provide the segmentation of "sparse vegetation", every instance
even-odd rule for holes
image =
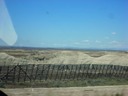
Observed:
[[[96,52],[86,51],[80,51],[56,50],[52,51],[46,50],[8,50],[7,51],[3,49],[0,54],[0,62],[1,66],[3,63],[4,65],[11,64],[51,64],[94,64],[101,64],[101,62],[104,64],[112,64],[127,65],[128,63],[128,53],[126,52],[109,52],[105,51],[99,52],[101,51]],[[24,82],[16,83],[18,82],[11,83],[13,82],[6,83],[0,82],[0,88],[38,88],[36,87],[50,88],[71,87],[80,87],[93,86],[93,87],[96,86],[121,85],[128,85],[128,78],[115,78],[113,77],[109,78],[103,77],[99,77],[97,78],[85,78],[84,80],[80,80],[80,78],[72,80],[48,80],[42,80],[41,82],[37,80],[36,81],[28,82]],[[113,93],[112,95],[108,95],[106,94],[103,96],[126,96],[122,93],[121,92],[117,93]],[[50,90],[50,93],[46,95],[48,96],[54,96]],[[5,55],[6,58],[2,59]],[[89,89],[92,90],[89,92],[93,92],[93,90]],[[26,70],[25,68],[24,70]],[[66,74],[68,74],[67,72]],[[99,96],[98,94],[97,96]]]
[[[115,93],[117,94],[113,94],[110,96],[124,96],[123,93]],[[102,95],[105,96],[109,96],[106,94]]]
[[[17,83],[10,83],[3,85],[7,88],[18,88],[18,87],[22,88],[27,87],[27,88],[32,87],[42,87],[46,88],[55,87],[79,87],[94,86],[106,86],[110,85],[108,86],[115,85],[128,85],[128,80],[124,79],[119,79],[121,80],[114,78],[109,79],[111,78],[97,78],[99,79],[94,79],[78,80],[68,80],[58,81],[60,80],[53,81],[49,80],[45,81],[46,80],[39,82],[41,81],[31,82],[27,82],[23,83],[25,82]]]
[[[117,94],[114,95],[116,96],[125,96],[121,93],[122,94],[117,93]]]
[[[0,83],[0,88],[5,88],[5,83],[1,82]]]
[[[1,50],[0,51],[0,60],[3,60],[1,63],[4,63],[5,61],[5,60],[1,59],[4,55],[1,53],[5,53],[4,54],[9,57],[7,58],[13,57],[17,62],[21,62],[22,60],[22,59],[27,61],[27,64],[33,64],[31,63],[38,64],[107,64],[124,65],[128,65],[128,53],[124,51],[125,52],[111,51],[90,51],[70,50],[39,50],[29,49],[31,50],[19,49],[3,49]],[[6,59],[6,60],[7,63],[7,61],[10,59]]]

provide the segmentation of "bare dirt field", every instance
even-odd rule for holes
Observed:
[[[126,51],[91,51],[67,50],[34,50],[16,49],[0,49],[0,65],[7,64],[7,65],[14,64],[104,64],[117,65],[121,65],[128,66],[128,52]],[[119,85],[117,86],[101,86],[83,87],[76,87],[50,88],[20,88],[8,89],[0,88],[0,90],[1,90],[7,94],[9,96],[128,96],[128,86],[126,85]]]
[[[63,50],[30,50],[16,49],[18,50],[10,49],[2,49],[4,50],[0,50],[0,64],[20,64],[26,63],[24,64],[104,64],[121,65],[128,65],[128,52],[126,51],[81,51]]]
[[[0,89],[1,90],[4,92],[9,96],[128,96],[128,86],[94,86],[92,87],[76,87],[60,88],[21,88],[17,89],[19,88],[15,89]]]

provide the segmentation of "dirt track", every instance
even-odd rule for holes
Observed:
[[[25,88],[19,89],[21,88],[17,89],[0,89],[1,90],[4,92],[9,96],[128,96],[128,86],[103,86],[105,87],[101,86],[96,86],[92,87],[77,87],[61,88]]]

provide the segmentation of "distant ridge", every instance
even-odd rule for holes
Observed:
[[[49,47],[30,47],[22,46],[24,47],[16,46],[0,46],[1,51],[3,49],[19,49],[32,50],[68,50],[81,51],[128,51],[128,49],[114,49],[106,48],[107,49],[100,48],[102,49],[98,48],[70,48],[72,47],[68,48],[61,48],[57,47],[59,48]]]

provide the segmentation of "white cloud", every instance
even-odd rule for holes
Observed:
[[[41,43],[39,44],[44,45],[46,43]]]
[[[52,44],[55,46],[59,46],[61,44],[54,43],[56,44]]]
[[[87,40],[83,40],[82,42],[89,43],[91,41]]]
[[[117,33],[116,32],[112,32],[112,35],[116,35]]]
[[[73,44],[78,45],[80,44],[80,42],[76,42]]]
[[[115,40],[114,40],[108,43],[112,44],[119,44],[119,42]]]
[[[112,46],[117,48],[118,47],[124,46],[123,45],[123,43],[115,40],[112,41],[108,43],[112,45]]]
[[[105,39],[109,39],[111,38],[106,36]]]
[[[52,44],[52,46],[57,47],[66,47],[68,45],[64,44],[60,44],[54,43],[56,44]]]
[[[94,41],[97,43],[101,43],[102,42],[98,40]]]

